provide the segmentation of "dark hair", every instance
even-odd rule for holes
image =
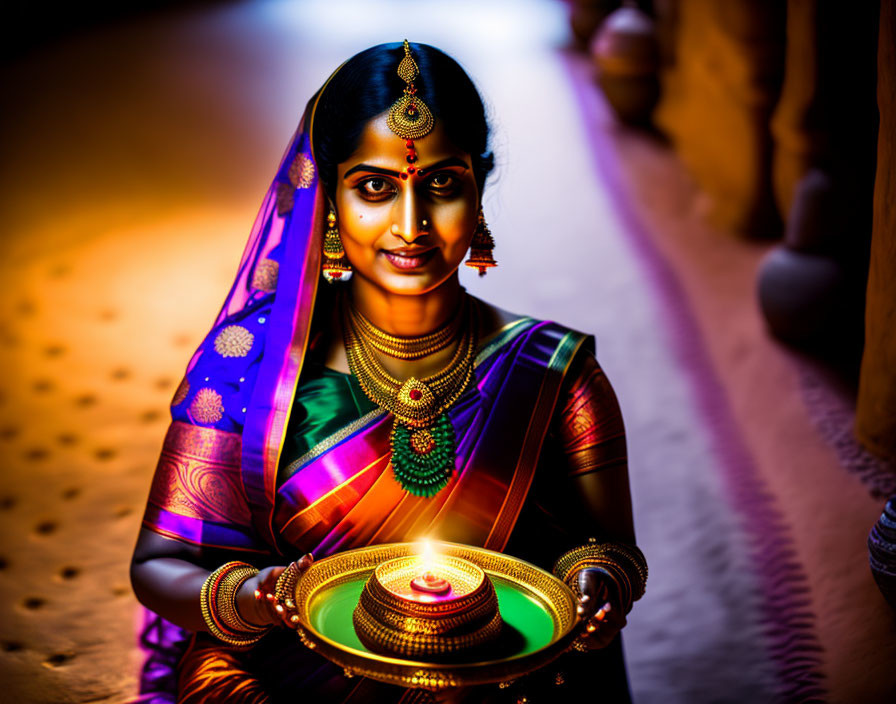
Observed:
[[[396,70],[404,54],[402,42],[379,44],[363,51],[348,60],[324,87],[314,116],[313,135],[313,150],[324,188],[330,199],[334,198],[338,164],[348,159],[357,148],[362,131],[369,120],[387,111],[404,90],[405,84],[398,76]],[[494,166],[494,157],[489,148],[490,129],[481,97],[471,79],[455,60],[437,48],[424,44],[410,43],[411,52],[421,72],[415,81],[417,93],[430,108],[437,121],[441,121],[447,136],[456,147],[470,154],[474,177],[481,195],[487,176]],[[316,98],[316,94],[308,104],[308,116]]]

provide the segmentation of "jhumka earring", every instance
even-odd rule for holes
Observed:
[[[484,215],[480,206],[476,229],[472,240],[469,259],[465,262],[466,266],[478,269],[479,276],[484,276],[488,268],[496,267],[497,263],[493,257],[492,253],[495,246],[494,240],[488,227],[485,222]]]
[[[322,274],[328,283],[332,283],[336,281],[348,281],[352,275],[352,268],[345,254],[336,224],[336,214],[331,208],[327,216],[327,228],[323,243],[323,253]]]

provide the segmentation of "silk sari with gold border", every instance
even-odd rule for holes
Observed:
[[[236,550],[256,563],[278,562],[274,555],[312,552],[319,557],[364,545],[413,539],[423,535],[501,550],[505,547],[528,492],[564,376],[577,352],[583,347],[593,349],[591,338],[553,323],[524,318],[511,324],[479,349],[472,384],[448,412],[458,440],[455,471],[447,486],[432,498],[416,497],[403,490],[391,474],[389,441],[393,416],[376,409],[323,441],[290,467],[289,477],[277,487],[275,475],[264,494],[275,497],[276,510],[271,512],[270,534],[278,536],[275,544],[265,544],[254,530],[253,511],[243,484],[245,469],[240,466],[240,435],[173,422],[165,443],[144,519],[144,526],[162,535],[204,547]]]
[[[277,478],[284,438],[310,340],[311,326],[317,304],[326,201],[312,150],[311,134],[319,91],[309,104],[262,203],[232,285],[215,323],[190,360],[185,376],[172,401],[172,420],[153,480],[142,526],[166,537],[259,565],[285,563],[284,551],[311,550],[323,555],[376,541],[411,538],[438,530],[440,537],[501,549],[505,546],[525,500],[565,371],[578,348],[594,345],[588,337],[547,322],[528,321],[506,344],[482,350],[474,384],[449,414],[459,438],[456,474],[447,488],[428,501],[404,495],[390,475],[386,440],[391,419],[377,413],[348,428],[290,478],[278,494]],[[143,645],[167,662],[165,622],[151,614],[141,637]],[[142,692],[152,691],[167,675],[152,679],[152,657],[144,670]]]
[[[455,476],[439,494],[429,499],[410,496],[393,478],[389,461],[390,415],[380,411],[369,413],[323,440],[289,466],[288,478],[279,485],[272,528],[281,544],[264,557],[245,553],[242,558],[259,564],[284,561],[276,552],[299,554],[310,550],[319,557],[364,545],[410,539],[425,535],[502,550],[510,537],[541,461],[541,451],[567,372],[578,353],[593,353],[592,338],[556,324],[527,318],[516,321],[481,346],[474,372],[475,382],[449,412],[459,441]],[[256,695],[268,691],[276,697],[300,689],[309,696],[331,696],[342,702],[414,702],[415,693],[372,683],[353,683],[343,678],[340,671],[301,647],[289,633],[276,633],[260,643],[253,654],[235,654],[201,634],[188,651],[181,674],[181,692],[192,693],[185,701],[213,701],[231,685]],[[625,678],[618,644],[596,657],[612,664],[607,671]],[[208,472],[221,473],[221,459],[207,442]],[[250,510],[233,501],[244,530],[251,531]],[[566,677],[582,676],[591,668],[579,660],[572,669],[566,665]],[[204,520],[214,522],[209,535],[220,530],[221,506],[215,515],[207,514]],[[193,505],[210,503],[210,497],[195,494],[190,494]],[[219,483],[217,496],[235,496],[239,490],[222,490]],[[179,489],[178,499],[185,495],[183,482],[173,482]],[[165,510],[176,511],[178,506],[168,503]],[[233,466],[231,480],[239,476]]]

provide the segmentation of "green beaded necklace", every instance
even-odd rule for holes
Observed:
[[[456,452],[456,439],[453,426],[446,412],[471,382],[477,341],[478,318],[476,308],[469,297],[465,297],[462,313],[466,319],[460,329],[457,350],[447,366],[435,374],[421,379],[411,377],[402,382],[391,377],[377,357],[374,346],[366,339],[365,330],[356,324],[348,308],[349,302],[343,303],[343,334],[349,367],[367,396],[375,403],[395,416],[390,438],[394,479],[406,490],[416,496],[431,497],[447,485],[454,471]]]

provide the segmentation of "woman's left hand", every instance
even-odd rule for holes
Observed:
[[[620,607],[611,601],[610,593],[601,571],[585,568],[578,574],[578,585],[582,596],[579,603],[579,613],[587,623],[578,641],[580,645],[576,649],[598,649],[606,647],[627,623],[625,615]]]

